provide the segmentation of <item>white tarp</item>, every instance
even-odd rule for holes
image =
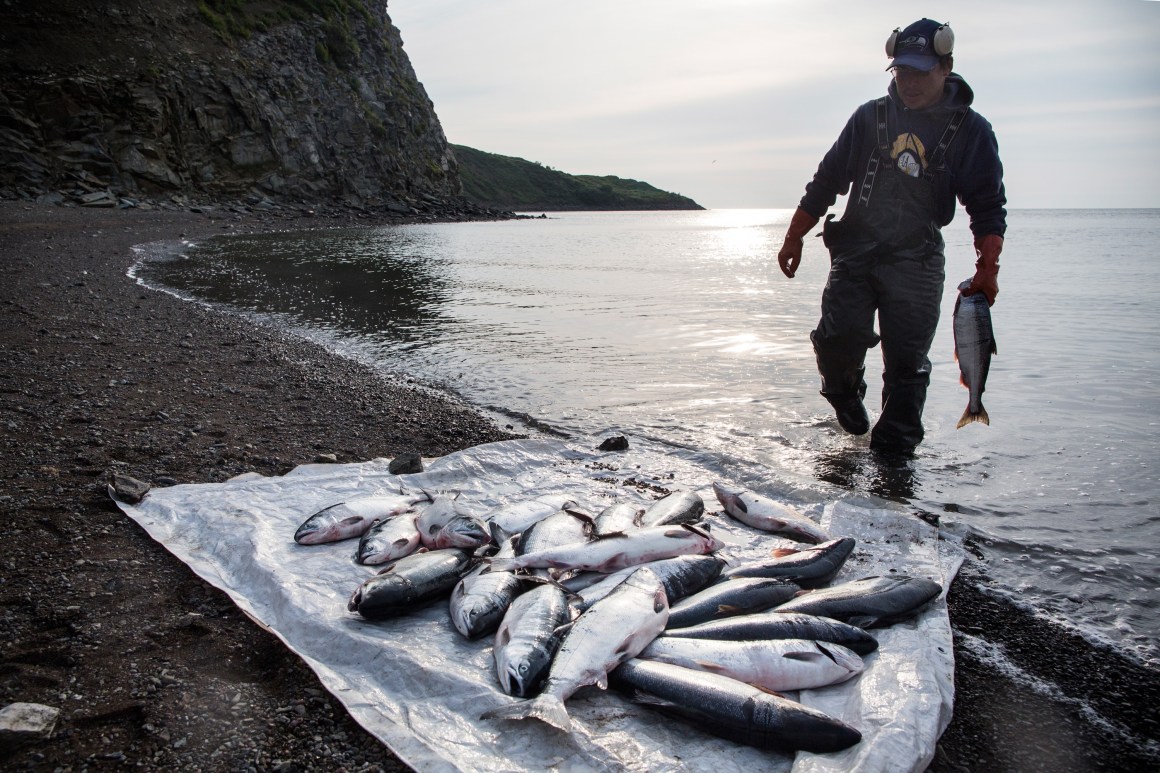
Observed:
[[[694,463],[642,450],[604,454],[585,453],[558,441],[516,440],[483,445],[428,462],[422,474],[390,476],[386,458],[346,465],[304,465],[279,478],[248,476],[223,483],[180,485],[151,491],[137,506],[119,503],[121,509],[204,579],[229,594],[243,610],[269,628],[310,665],[354,718],[419,771],[672,770],[754,771],[924,770],[950,717],[953,700],[952,639],[944,596],[916,619],[873,632],[881,644],[860,676],[839,686],[801,692],[798,699],[860,729],[864,740],[844,753],[789,756],[733,744],[634,704],[614,693],[586,687],[567,702],[577,730],[570,736],[537,721],[480,721],[483,711],[514,699],[502,694],[495,676],[491,636],[468,642],[453,628],[444,602],[389,621],[369,622],[346,610],[348,596],[375,571],[352,560],[357,540],[309,547],[293,542],[294,530],[314,511],[348,498],[403,487],[437,493],[460,492],[460,502],[478,512],[543,494],[566,493],[593,514],[615,501],[651,502],[634,481],[700,493],[716,533],[732,541],[720,554],[735,560],[795,544],[754,531],[723,516],[709,486],[718,478]],[[839,500],[804,508],[833,536],[854,536],[859,545],[835,582],[895,572],[931,578],[948,587],[962,560],[961,548],[940,538],[937,529],[897,508]]]

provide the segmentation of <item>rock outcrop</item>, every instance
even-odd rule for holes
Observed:
[[[417,79],[384,4],[352,0],[286,0],[276,3],[235,0],[117,0],[96,4],[67,0],[5,0],[0,46],[0,198],[62,198],[89,206],[114,206],[137,200],[240,201],[259,207],[328,202],[406,213],[466,206],[455,162],[429,97]]]

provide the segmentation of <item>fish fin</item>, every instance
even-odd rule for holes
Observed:
[[[834,651],[826,643],[819,641],[815,641],[814,643],[818,651],[837,665],[838,664],[838,659]]]
[[[697,522],[699,523],[689,523],[681,524],[681,529],[688,531],[703,537],[710,537],[709,529],[709,525],[706,523]],[[666,532],[666,536],[679,536],[680,532],[673,533],[671,532]]]
[[[492,572],[500,572],[513,571],[520,568],[512,558],[495,558],[485,557],[482,560],[488,563]]]
[[[788,660],[810,663],[819,659],[819,653],[816,651],[809,652],[805,651],[793,651],[783,653],[782,657]]]
[[[532,701],[531,710],[527,715],[541,720],[563,731],[572,732],[572,723],[565,707],[564,702],[554,695],[544,694]]]
[[[481,715],[480,719],[514,719],[537,718],[559,729],[571,732],[572,724],[562,701],[554,695],[544,694],[534,699],[501,706],[490,710]]]
[[[992,338],[991,347],[991,351],[992,355],[997,355],[997,345],[996,341]]]
[[[782,698],[787,698],[786,694],[758,685],[750,685],[753,687],[764,693],[777,697]]]
[[[724,616],[730,616],[743,613],[746,609],[733,605],[720,604],[717,608],[717,615]]]
[[[511,535],[496,525],[495,521],[487,521],[487,530],[491,532],[491,541],[497,545],[507,540]]]
[[[793,548],[776,548],[770,552],[771,556],[775,558],[781,558],[801,552]]]
[[[590,515],[573,507],[574,508],[564,508],[564,512],[571,516],[580,520],[589,526],[594,526],[594,518]]]
[[[710,673],[721,675],[728,675],[727,669],[726,669],[718,663],[711,661],[697,660],[693,662],[697,669]]]
[[[965,409],[955,429],[960,429],[970,423],[979,422],[989,426],[989,415],[980,402],[978,414],[971,414],[969,406]]]
[[[844,620],[847,624],[864,629],[876,627],[884,620],[879,617],[867,615],[856,615]]]

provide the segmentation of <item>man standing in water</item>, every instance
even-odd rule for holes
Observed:
[[[954,35],[949,26],[924,18],[889,36],[886,47],[894,77],[885,96],[859,107],[821,163],[792,218],[777,260],[784,274],[792,279],[801,261],[803,239],[836,200],[854,186],[841,220],[828,216],[822,234],[832,260],[823,296],[821,320],[811,335],[821,379],[821,394],[830,402],[844,431],[862,436],[871,428],[863,401],[867,388],[864,377],[866,350],[881,341],[884,362],[882,412],[871,433],[871,449],[909,455],[923,438],[922,415],[932,365],[927,357],[938,323],[944,279],[944,243],[940,229],[953,219],[957,197],[969,215],[977,255],[976,272],[965,294],[984,293],[990,305],[995,302],[999,258],[1006,226],[1005,195],[996,139],[989,123],[970,108],[974,92],[952,68]],[[873,330],[876,311],[880,335]]]

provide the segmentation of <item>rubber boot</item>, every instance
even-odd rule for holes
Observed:
[[[864,367],[842,380],[840,391],[834,392],[828,387],[829,382],[824,378],[821,393],[830,403],[834,410],[839,424],[845,432],[855,435],[864,435],[870,430],[869,417],[863,402],[867,389],[864,379]]]

